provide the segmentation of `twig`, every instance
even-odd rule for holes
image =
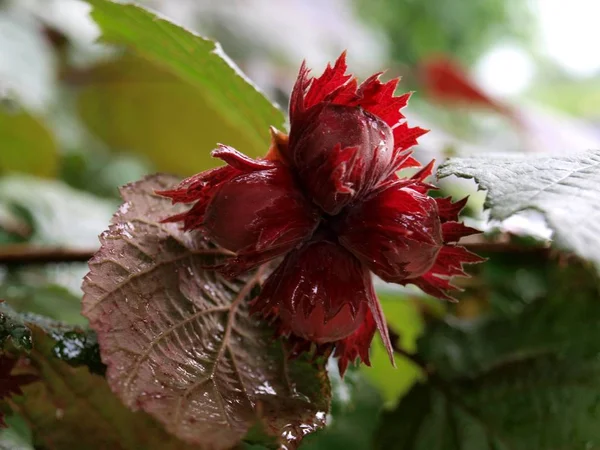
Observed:
[[[76,249],[61,247],[57,247],[39,246],[27,244],[11,244],[0,246],[0,264],[9,264],[13,265],[70,262],[86,262],[93,256],[97,249]],[[481,236],[476,236],[464,240],[459,243],[469,250],[478,253],[490,252],[491,253],[540,253],[545,254],[550,252],[550,247],[546,245],[536,246],[532,246],[520,245],[505,238],[502,238],[494,241],[490,241]]]
[[[71,248],[38,246],[27,244],[9,244],[0,246],[0,264],[14,265],[29,264],[57,263],[62,262],[85,262],[89,260],[98,249],[75,249]]]

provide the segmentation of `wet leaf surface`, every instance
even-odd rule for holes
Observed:
[[[49,335],[48,331],[54,328],[56,324],[42,323],[42,327],[30,322],[34,345],[28,356],[22,358],[22,371],[30,376],[35,375],[37,380],[21,388],[23,395],[12,398],[10,405],[13,410],[25,419],[31,430],[36,448],[68,450],[90,449],[155,450],[191,450],[198,447],[189,446],[167,433],[162,426],[145,413],[131,411],[114,395],[103,377],[92,373],[85,366],[75,367],[56,358],[56,349],[63,341]]]
[[[98,334],[103,361],[108,366],[107,377],[112,388],[129,407],[149,412],[164,424],[168,430],[186,441],[224,450],[238,443],[259,419],[271,435],[279,436],[290,448],[296,446],[302,436],[323,425],[330,398],[329,382],[324,367],[301,360],[288,361],[280,343],[273,340],[270,328],[247,315],[247,302],[259,287],[260,272],[232,281],[205,267],[222,257],[222,251],[208,244],[195,234],[181,232],[176,224],[161,224],[160,220],[180,210],[153,192],[172,186],[178,181],[173,177],[158,175],[124,187],[121,192],[125,202],[115,216],[109,230],[101,236],[102,248],[90,262],[90,273],[85,277],[83,311]]]
[[[17,350],[30,350],[32,347],[32,342],[31,331],[19,315],[15,311],[2,301],[0,301],[0,350],[2,350],[7,343],[12,344]]]
[[[112,393],[103,375],[105,368],[100,360],[98,347],[94,333],[40,316],[31,314],[19,315],[3,304],[1,312],[3,319],[0,330],[9,330],[3,334],[12,338],[0,342],[9,353],[0,348],[0,420],[5,410],[13,413],[8,419],[22,418],[26,424],[36,448],[78,450],[83,448],[90,449],[192,449],[197,447],[186,444],[166,432],[160,424],[143,412],[132,412]],[[0,436],[0,448],[3,443],[4,436]],[[25,338],[25,345],[21,342]]]
[[[492,218],[502,220],[524,210],[538,210],[546,217],[549,227],[554,230],[554,241],[558,247],[571,251],[584,258],[593,261],[600,267],[600,179],[600,150],[591,150],[560,157],[507,156],[460,158],[453,158],[441,166],[437,175],[442,178],[452,175],[464,178],[474,178],[481,189],[488,190],[484,206],[489,209]]]
[[[55,357],[75,367],[86,365],[92,374],[93,373],[104,376],[106,369],[101,360],[99,349],[96,336],[94,332],[75,329],[57,329],[50,332],[51,337],[57,341],[53,349],[53,353]]]

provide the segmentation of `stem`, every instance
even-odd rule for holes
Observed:
[[[97,248],[81,249],[77,249],[61,247],[55,247],[41,246],[26,244],[9,244],[0,246],[0,264],[13,265],[38,264],[68,262],[87,262],[96,252]],[[472,252],[478,253],[482,252],[499,253],[533,253],[550,254],[550,248],[546,246],[523,246],[509,242],[492,242],[481,239],[471,239],[459,244]]]
[[[52,263],[67,262],[85,262],[89,260],[98,249],[72,249],[61,247],[45,247],[26,244],[9,244],[0,246],[0,264],[14,265]]]

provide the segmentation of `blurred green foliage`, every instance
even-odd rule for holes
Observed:
[[[0,430],[0,445],[1,445],[8,449],[15,450],[34,450],[32,442],[32,433],[27,422],[23,417],[16,414],[10,414],[5,420],[8,425],[7,429]]]
[[[412,362],[403,356],[399,355],[394,356],[396,368],[390,364],[389,356],[378,336],[373,342],[371,348],[371,367],[362,366],[361,370],[364,375],[379,391],[383,397],[387,407],[393,407],[399,400],[412,386],[418,380],[422,377],[422,370]],[[379,292],[378,297],[383,308],[386,319],[393,334],[398,336],[398,346],[408,353],[415,353],[417,339],[424,330],[424,324],[419,307],[419,300],[397,293],[390,293],[385,291]]]
[[[469,1],[455,0],[422,1],[416,0],[357,0],[360,13],[376,27],[387,35],[391,44],[391,55],[393,59],[414,68],[425,58],[438,54],[451,55],[467,65],[473,63],[500,40],[526,43],[530,42],[535,28],[527,2],[520,0],[475,0]]]
[[[74,325],[86,325],[86,320],[81,315],[80,297],[75,289],[68,284],[78,283],[87,268],[78,268],[66,264],[61,267],[43,266],[24,268],[10,268],[2,276],[0,287],[0,298],[4,299],[12,308],[21,313],[35,313],[55,320],[59,320]]]
[[[595,77],[581,80],[574,80],[566,77],[559,80],[553,80],[547,83],[536,83],[528,94],[528,98],[536,103],[543,104],[556,109],[570,114],[575,117],[587,118],[596,121],[600,118],[600,113],[598,106],[600,103],[600,79]]]
[[[78,101],[80,117],[93,133],[115,150],[140,153],[162,171],[184,175],[191,175],[203,169],[218,165],[218,161],[210,157],[210,151],[219,141],[240,149],[255,156],[265,153],[268,148],[268,126],[263,127],[262,140],[256,144],[238,127],[225,120],[222,114],[209,104],[199,90],[158,66],[138,57],[127,54],[121,57],[92,67],[83,76]]]
[[[545,286],[533,295],[514,289],[512,293],[505,290],[502,301],[497,296],[495,301],[520,306],[501,309],[510,313],[498,313],[496,308],[474,320],[457,320],[450,318],[432,323],[419,343],[418,356],[430,366],[428,381],[413,388],[395,410],[384,414],[377,437],[377,448],[391,448],[436,450],[498,448],[541,450],[595,448],[599,446],[600,394],[598,355],[600,348],[598,333],[600,321],[599,280],[596,271],[581,263],[573,262],[568,266],[560,265],[543,255],[529,255],[518,261],[513,254],[493,259],[486,273],[495,279],[488,287],[492,290],[499,286],[499,281],[514,287],[523,286],[519,280],[526,271],[531,278],[543,280]]]
[[[40,176],[52,177],[56,174],[58,158],[58,152],[52,135],[45,125],[36,118],[23,110],[10,111],[0,105],[0,149],[0,174],[11,170],[29,173]]]

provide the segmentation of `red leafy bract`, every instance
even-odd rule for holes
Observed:
[[[371,340],[375,328],[363,328],[366,318],[373,322],[373,316],[380,318],[377,322],[383,337],[387,340],[387,329],[374,292],[368,269],[346,249],[336,243],[325,240],[316,240],[308,243],[297,251],[290,252],[266,282],[260,294],[253,302],[252,311],[260,313],[265,318],[277,318],[280,322],[280,334],[291,333],[300,338],[319,344],[349,340]]]
[[[316,227],[318,220],[318,215],[314,207],[305,199],[297,188],[289,172],[279,162],[274,168],[240,175],[225,184],[217,191],[205,213],[204,225],[214,231],[211,236],[216,243],[240,255],[245,255],[276,248],[278,252],[285,253],[291,249]],[[248,205],[241,209],[240,205]]]
[[[286,160],[297,172],[310,197],[329,214],[336,214],[348,203],[364,196],[400,169],[420,165],[405,152],[427,130],[417,127],[408,127],[400,110],[407,105],[410,94],[394,97],[394,92],[399,80],[380,83],[378,73],[357,86],[355,78],[346,74],[345,54],[342,54],[333,67],[329,66],[319,78],[310,78],[306,66],[302,66],[290,100],[290,128],[289,144],[283,153]]]
[[[428,197],[427,193],[433,187],[424,182],[433,169],[433,161],[409,178],[398,178],[399,169],[421,166],[408,151],[427,130],[408,126],[401,111],[411,94],[394,95],[398,80],[381,83],[378,73],[359,85],[354,77],[346,73],[345,53],[332,66],[328,66],[320,77],[312,78],[304,63],[290,97],[290,137],[272,130],[273,143],[264,159],[253,160],[225,146],[215,151],[213,155],[227,161],[226,166],[191,177],[172,189],[160,192],[176,203],[193,203],[190,210],[165,219],[169,222],[182,222],[185,230],[195,229],[233,254],[221,268],[222,273],[234,276],[280,256],[285,256],[264,284],[261,292],[251,304],[254,313],[272,321],[280,335],[287,336],[295,354],[310,348],[327,355],[334,347],[342,374],[349,363],[357,358],[368,364],[368,350],[375,331],[379,330],[392,360],[392,350],[384,317],[373,289],[370,270],[387,281],[402,284],[412,283],[438,298],[450,298],[451,276],[465,276],[461,265],[482,260],[458,245],[459,239],[477,231],[458,222],[458,214],[466,203]]]
[[[442,227],[438,213],[435,200],[408,187],[392,186],[352,208],[345,217],[340,229],[340,242],[357,256],[377,275],[384,280],[390,282],[401,281],[422,275],[430,269],[444,243],[442,236]]]

